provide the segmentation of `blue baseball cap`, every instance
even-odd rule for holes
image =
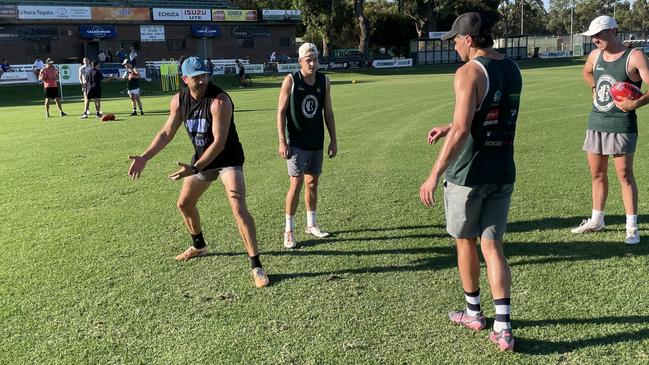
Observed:
[[[185,59],[181,67],[183,77],[184,76],[192,77],[197,76],[203,74],[209,74],[209,71],[206,66],[202,58],[196,57],[190,57]]]

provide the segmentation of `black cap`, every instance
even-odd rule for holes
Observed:
[[[487,20],[480,12],[467,12],[457,17],[452,25],[451,30],[440,39],[447,40],[453,39],[457,35],[469,35],[474,36],[490,34],[490,28],[491,24]]]

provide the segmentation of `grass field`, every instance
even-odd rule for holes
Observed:
[[[339,156],[325,161],[317,220],[334,237],[314,240],[298,233],[301,247],[290,252],[282,247],[283,202],[288,183],[285,164],[277,155],[275,116],[280,78],[257,78],[255,88],[230,90],[236,106],[235,120],[247,157],[245,166],[249,207],[257,223],[262,259],[273,285],[255,290],[245,255],[220,182],[205,194],[199,207],[212,255],[180,264],[172,259],[190,243],[175,205],[180,183],[165,180],[177,161],[189,161],[192,146],[183,132],[149,164],[139,182],[127,179],[128,155],[142,152],[165,119],[170,96],[157,93],[144,96],[145,117],[128,117],[129,101],[116,95],[122,83],[106,84],[104,111],[116,113],[119,121],[78,120],[82,107],[75,87],[67,87],[64,108],[70,117],[45,119],[38,86],[0,87],[0,128],[0,364],[584,364],[649,364],[649,236],[637,247],[624,246],[624,215],[618,183],[612,169],[606,232],[583,236],[570,235],[569,229],[590,213],[590,176],[581,150],[589,107],[589,88],[582,83],[579,63],[523,63],[524,89],[516,143],[518,173],[505,249],[513,272],[512,313],[518,352],[501,355],[487,339],[488,331],[475,333],[449,324],[445,314],[464,305],[452,241],[445,231],[443,206],[427,209],[418,200],[419,186],[428,174],[440,145],[428,147],[424,137],[431,126],[450,122],[452,107],[452,68],[422,68],[384,72],[332,74],[332,95],[339,137]],[[649,230],[647,140],[642,133],[636,156],[636,172],[640,193],[640,229]],[[494,315],[483,266],[482,295],[487,317]],[[649,108],[639,111],[640,131],[646,130]],[[305,214],[302,200],[296,226],[305,225]]]

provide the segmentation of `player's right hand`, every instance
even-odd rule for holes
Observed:
[[[288,146],[286,142],[280,142],[278,150],[278,155],[284,159],[288,159],[289,157],[290,151],[290,147]]]
[[[146,157],[142,156],[135,156],[129,155],[129,159],[132,160],[131,166],[130,167],[128,171],[128,175],[133,179],[136,179],[140,177],[141,173],[144,169],[148,160]]]
[[[448,132],[448,128],[446,127],[434,127],[428,132],[427,139],[427,143],[430,145],[435,143],[440,139],[444,137],[445,137]]]

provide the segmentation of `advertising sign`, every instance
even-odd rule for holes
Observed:
[[[140,36],[142,42],[150,42],[165,41],[165,30],[164,25],[140,25]]]
[[[19,41],[34,40],[38,41],[41,40],[54,40],[58,39],[58,34],[56,26],[17,25],[9,25],[7,26],[0,26],[0,40],[12,40]]]
[[[299,71],[301,67],[299,63],[293,63],[289,64],[278,64],[278,73],[291,73],[297,71]]]
[[[372,67],[377,68],[386,68],[407,67],[412,67],[413,65],[413,60],[411,59],[392,59],[390,60],[374,60],[372,63]]]
[[[284,10],[266,9],[262,9],[262,19],[265,21],[301,21],[301,10]]]
[[[91,10],[92,20],[99,21],[150,21],[150,13],[148,8],[127,8],[105,7],[93,7]]]
[[[212,21],[252,21],[254,22],[258,20],[257,10],[230,9],[212,9]]]
[[[16,5],[7,5],[1,4],[0,7],[0,19],[3,20],[13,20],[18,19],[18,10]]]
[[[213,75],[224,75],[225,73],[225,65],[221,65],[216,65],[214,66]]]
[[[211,21],[211,13],[210,9],[191,9],[169,8],[152,8],[153,16],[153,20],[176,21]]]
[[[28,6],[18,5],[18,19],[36,19],[57,20],[80,19],[86,20],[91,19],[91,14],[90,7],[41,6]]]
[[[191,28],[192,33],[195,37],[202,38],[213,38],[220,37],[222,34],[220,27],[216,25],[192,25]]]
[[[80,34],[83,38],[98,39],[102,39],[113,38],[117,36],[116,27],[108,25],[83,25],[79,27]]]
[[[264,72],[264,65],[262,64],[249,64],[244,66],[245,68],[245,72],[249,74],[263,74]]]

